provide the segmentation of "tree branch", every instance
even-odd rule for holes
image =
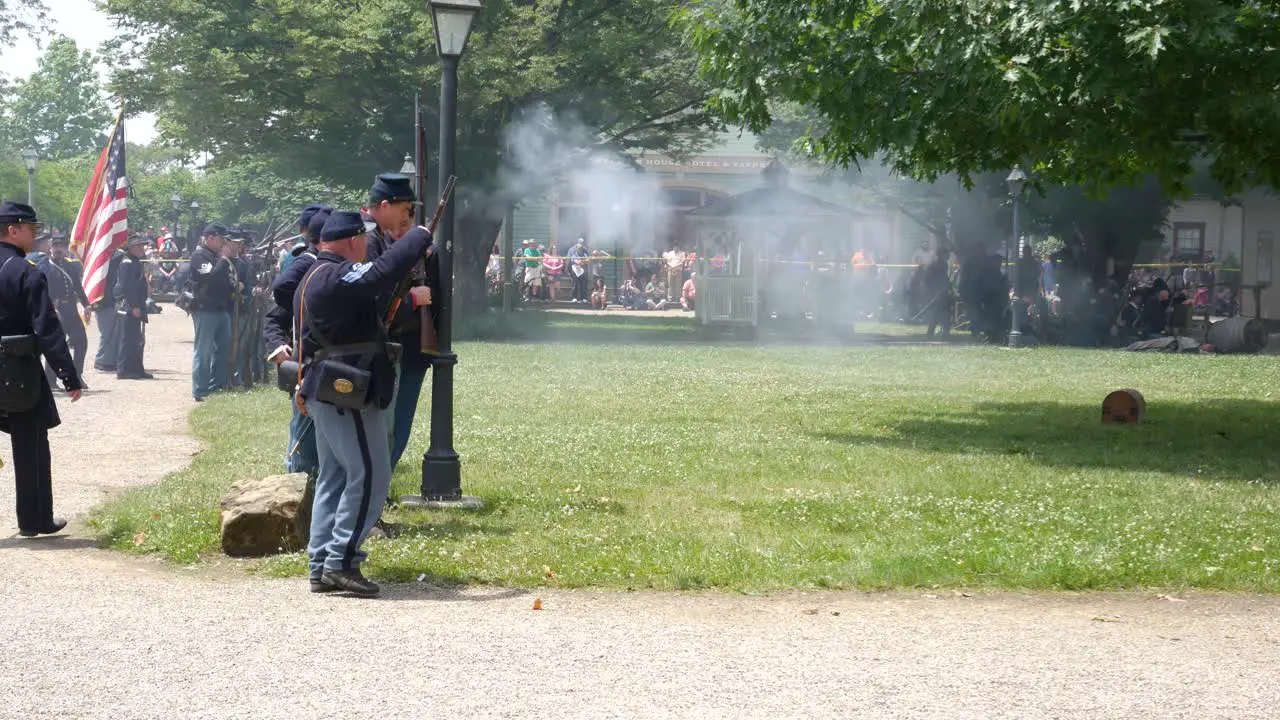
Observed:
[[[641,130],[665,124],[662,121],[676,114],[684,111],[696,105],[706,102],[709,97],[705,95],[686,102],[674,108],[654,115],[614,134],[605,140],[600,142],[598,146],[612,145],[621,139]]]

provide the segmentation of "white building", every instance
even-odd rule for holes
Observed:
[[[1269,320],[1280,320],[1280,288],[1275,287],[1274,260],[1278,252],[1277,239],[1280,235],[1280,197],[1272,190],[1250,190],[1228,204],[1207,198],[1193,198],[1179,204],[1170,212],[1165,232],[1165,255],[1177,257],[1211,253],[1217,261],[1241,268],[1243,289],[1241,300],[1243,314]]]

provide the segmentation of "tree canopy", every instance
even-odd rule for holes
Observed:
[[[430,14],[421,0],[266,0],[249,4],[235,0],[104,0],[103,7],[124,31],[114,43],[125,58],[113,76],[114,86],[135,111],[156,111],[161,135],[183,149],[211,152],[219,165],[250,156],[269,163],[283,174],[359,184],[370,181],[375,172],[398,168],[405,153],[413,148],[413,95],[421,90],[433,146],[439,71]],[[697,140],[714,122],[703,107],[709,91],[697,74],[694,56],[667,24],[673,0],[584,0],[580,2],[529,3],[522,0],[489,0],[480,14],[460,71],[459,165],[467,185],[491,176],[501,160],[503,129],[523,109],[539,103],[572,115],[612,146],[664,148]]]
[[[0,0],[0,47],[11,45],[19,34],[29,32],[46,17],[46,8],[40,0]]]
[[[103,96],[92,52],[80,50],[74,40],[58,35],[48,45],[41,56],[36,70],[6,93],[4,106],[10,144],[23,147],[31,146],[38,151],[42,159],[65,159],[92,153],[101,149],[112,120],[112,114]]]
[[[1276,89],[1280,74],[1280,4],[1271,0],[1190,0],[1186,2],[1073,0],[905,0],[889,3],[866,0],[695,0],[680,14],[701,57],[701,70],[718,88],[711,105],[727,120],[761,133],[771,125],[776,100],[796,102],[814,113],[803,147],[812,156],[845,167],[877,155],[903,175],[930,180],[954,171],[966,179],[983,172],[1005,172],[1017,162],[1046,182],[1095,187],[1137,183],[1153,174],[1166,189],[1184,192],[1196,158],[1208,157],[1212,176],[1230,190],[1256,184],[1280,185],[1280,101]]]

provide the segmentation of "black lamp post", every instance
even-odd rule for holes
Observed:
[[[170,199],[173,210],[173,226],[171,230],[171,235],[175,238],[180,236],[179,226],[180,220],[180,212],[183,200],[184,199],[176,192],[171,195]]]
[[[480,499],[461,495],[460,459],[453,447],[453,370],[458,360],[451,350],[452,313],[454,204],[450,203],[443,213],[433,241],[439,258],[440,294],[432,300],[437,305],[439,353],[432,359],[431,418],[430,445],[423,458],[421,497],[407,498],[410,503],[454,507],[478,507]],[[457,102],[457,72],[475,17],[482,5],[482,0],[430,0],[438,52],[443,66],[440,101],[440,117],[438,194],[442,194],[448,179],[455,174]]]
[[[28,183],[28,206],[34,206],[33,198],[34,196],[34,176],[38,161],[38,153],[33,147],[29,147],[22,151],[22,155],[27,173]]]
[[[1012,246],[1016,254],[1010,267],[1010,275],[1011,285],[1014,289],[1010,303],[1012,319],[1012,326],[1008,341],[1008,348],[1020,348],[1024,346],[1020,318],[1022,311],[1017,282],[1018,262],[1021,258],[1020,235],[1020,210],[1022,193],[1028,178],[1018,165],[1016,165],[1006,179],[1013,202],[1013,239]],[[1013,256],[1011,252],[1006,254],[1007,258]]]
[[[190,205],[191,213],[191,227],[194,229],[199,227],[199,217],[200,205],[197,200],[193,200]],[[183,250],[188,250],[190,245],[189,238],[183,238],[181,246]],[[188,235],[193,234],[189,231]]]

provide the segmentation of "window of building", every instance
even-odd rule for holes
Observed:
[[[1205,242],[1205,223],[1175,223],[1173,230],[1173,253],[1174,259],[1199,261],[1204,258]]]

